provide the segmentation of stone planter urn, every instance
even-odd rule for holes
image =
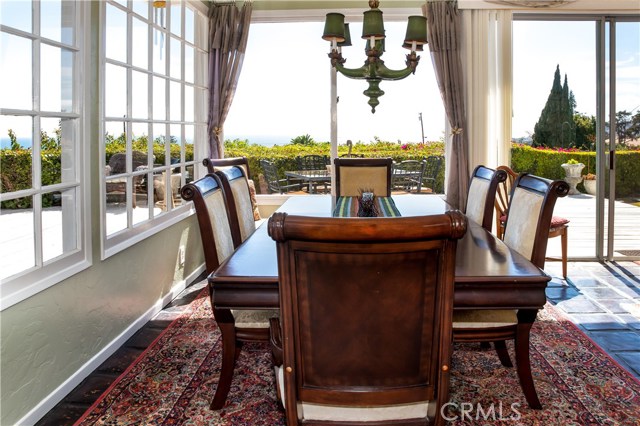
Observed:
[[[565,163],[560,166],[565,170],[566,176],[564,180],[570,185],[569,195],[574,195],[580,193],[575,186],[583,180],[581,172],[585,165],[582,163]]]
[[[585,178],[583,181],[583,184],[587,193],[595,196],[596,194],[597,181],[595,177],[593,178],[588,178],[590,179]]]

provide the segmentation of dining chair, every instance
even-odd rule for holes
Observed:
[[[180,188],[184,200],[193,202],[199,226],[207,274],[214,272],[219,266],[236,248],[233,237],[229,217],[229,210],[226,201],[223,187],[219,177],[215,174],[209,174]],[[209,284],[209,294],[215,320],[220,329],[222,337],[222,364],[217,388],[211,404],[211,409],[219,409],[223,407],[230,388],[236,359],[244,341],[268,341],[269,335],[269,318],[279,315],[277,311],[272,310],[247,307],[247,309],[221,309],[216,306],[215,289]]]
[[[425,170],[423,174],[422,183],[422,188],[430,188],[433,193],[439,193],[440,189],[438,186],[438,181],[437,181],[440,170],[444,157],[432,155],[424,158],[425,166]]]
[[[422,188],[422,179],[424,172],[426,163],[424,161],[410,160],[406,160],[401,162],[393,164],[392,173],[392,184],[393,190],[400,191],[420,193]]]
[[[495,204],[495,208],[496,216],[495,220],[496,228],[496,234],[498,238],[502,239],[505,224],[507,216],[507,211],[511,189],[518,174],[509,167],[504,165],[497,167],[497,170],[504,170],[507,174],[507,179],[499,184],[497,190]],[[561,236],[561,257],[563,278],[567,279],[568,237],[568,229],[570,220],[559,216],[553,216],[551,222],[549,233],[549,238]]]
[[[320,425],[383,425],[392,424],[413,425],[442,424],[440,409],[448,400],[451,351],[451,323],[456,243],[466,232],[466,219],[458,210],[439,215],[395,218],[352,219],[307,217],[276,212],[268,222],[269,235],[276,241],[279,282],[280,319],[271,319],[271,340],[275,371],[277,395],[285,410],[287,425],[309,424]]]
[[[509,203],[509,214],[505,224],[504,243],[542,269],[545,262],[545,255],[552,215],[557,198],[567,196],[570,186],[562,180],[552,181],[529,174],[523,173],[515,180]],[[493,342],[500,361],[505,366],[512,366],[504,340],[514,340],[517,372],[523,392],[529,407],[540,410],[541,406],[532,377],[529,355],[529,338],[531,325],[535,319],[535,313],[516,309],[486,310],[469,310],[455,309],[453,320],[453,334],[455,342]]]
[[[263,159],[259,161],[262,168],[269,192],[272,193],[284,194],[293,191],[301,191],[301,183],[297,182],[293,183],[286,179],[279,178],[275,164],[270,161]]]
[[[391,172],[393,162],[391,158],[334,158],[334,169],[336,184],[336,196],[358,196],[362,190],[369,190],[377,196],[384,196],[389,197],[391,194]]]
[[[255,231],[256,226],[248,181],[241,166],[231,166],[220,168],[215,173],[220,179],[225,196],[229,212],[229,217],[234,244],[236,247]]]
[[[241,166],[244,170],[249,188],[251,203],[253,211],[254,221],[258,221],[262,220],[261,214],[260,214],[256,197],[255,181],[251,176],[248,160],[246,157],[231,157],[221,159],[205,158],[203,161],[203,165],[207,167],[209,173],[214,173],[223,168],[234,166]]]
[[[472,173],[469,185],[468,194],[465,213],[468,219],[473,221],[489,231],[491,231],[493,218],[494,206],[494,202],[496,195],[496,190],[500,182],[504,182],[507,178],[507,173],[502,170],[494,170],[478,164]]]

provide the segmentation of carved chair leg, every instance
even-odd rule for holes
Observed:
[[[506,342],[503,340],[493,342],[497,354],[502,365],[506,367],[513,367],[506,345]]]
[[[529,338],[532,325],[535,319],[536,311],[528,311],[520,310],[518,314],[519,323],[518,321],[515,343],[515,350],[517,371],[521,386],[527,402],[530,408],[535,409],[541,409],[542,407],[538,397],[532,375],[530,362],[529,349]]]
[[[236,346],[236,336],[234,319],[229,309],[214,309],[214,316],[221,331],[222,339],[222,361],[218,384],[215,394],[209,409],[216,410],[221,409],[224,405],[231,386],[236,359],[240,348]]]

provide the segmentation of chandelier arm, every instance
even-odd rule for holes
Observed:
[[[400,80],[405,78],[415,72],[415,67],[408,66],[404,69],[400,70],[394,70],[386,67],[381,60],[377,65],[374,77],[389,81]]]
[[[338,72],[345,76],[349,78],[356,79],[365,79],[369,78],[369,67],[366,63],[362,67],[354,69],[345,67],[340,63],[336,63],[334,66]]]

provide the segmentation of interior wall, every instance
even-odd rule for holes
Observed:
[[[97,142],[100,138],[98,104],[98,84],[99,2],[91,2],[88,44],[89,68],[84,75],[90,103],[86,103],[88,132],[86,145],[89,171],[87,181],[89,186],[92,252],[92,267],[0,312],[0,372],[0,398],[2,405],[0,425],[32,424],[47,412],[119,346],[121,341],[126,340],[185,285],[185,280],[194,278],[203,271],[204,260],[197,221],[194,215],[104,260],[100,259],[100,174],[103,170],[102,161],[99,157]],[[184,264],[180,262],[179,250],[185,250]]]

